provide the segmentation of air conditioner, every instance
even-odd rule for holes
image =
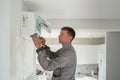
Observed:
[[[21,37],[22,37],[29,40],[32,38],[29,36],[35,33],[41,34],[41,29],[45,29],[49,34],[51,31],[50,24],[45,18],[41,17],[38,13],[30,12],[22,12],[21,18],[21,22],[20,33]]]

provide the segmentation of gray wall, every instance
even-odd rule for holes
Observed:
[[[108,32],[106,35],[106,80],[120,80],[120,61],[119,63],[120,59],[120,32]]]

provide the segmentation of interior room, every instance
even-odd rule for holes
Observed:
[[[72,43],[75,48],[77,56],[77,66],[75,74],[75,79],[78,80],[118,80],[120,79],[119,74],[120,74],[119,70],[120,64],[119,65],[120,48],[119,50],[120,44],[120,11],[119,9],[120,5],[120,1],[116,0],[102,0],[98,1],[94,0],[42,0],[1,0],[0,3],[0,9],[1,13],[0,18],[0,28],[1,26],[0,33],[1,31],[0,38],[1,36],[0,43],[0,80],[51,80],[52,75],[52,71],[47,71],[42,68],[38,62],[37,58],[36,49],[30,37],[30,35],[34,33],[38,33],[39,35],[44,37],[46,40],[46,44],[54,51],[62,47],[58,40],[59,30],[60,32],[61,27],[65,26],[69,26],[74,28],[76,32],[76,36]]]

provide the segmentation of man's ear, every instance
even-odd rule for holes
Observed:
[[[72,41],[73,37],[71,36],[69,36],[69,40]]]

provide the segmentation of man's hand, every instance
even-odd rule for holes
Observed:
[[[31,35],[33,41],[36,48],[40,48],[45,47],[45,39],[42,37],[38,37],[37,34],[32,34],[34,35]]]

